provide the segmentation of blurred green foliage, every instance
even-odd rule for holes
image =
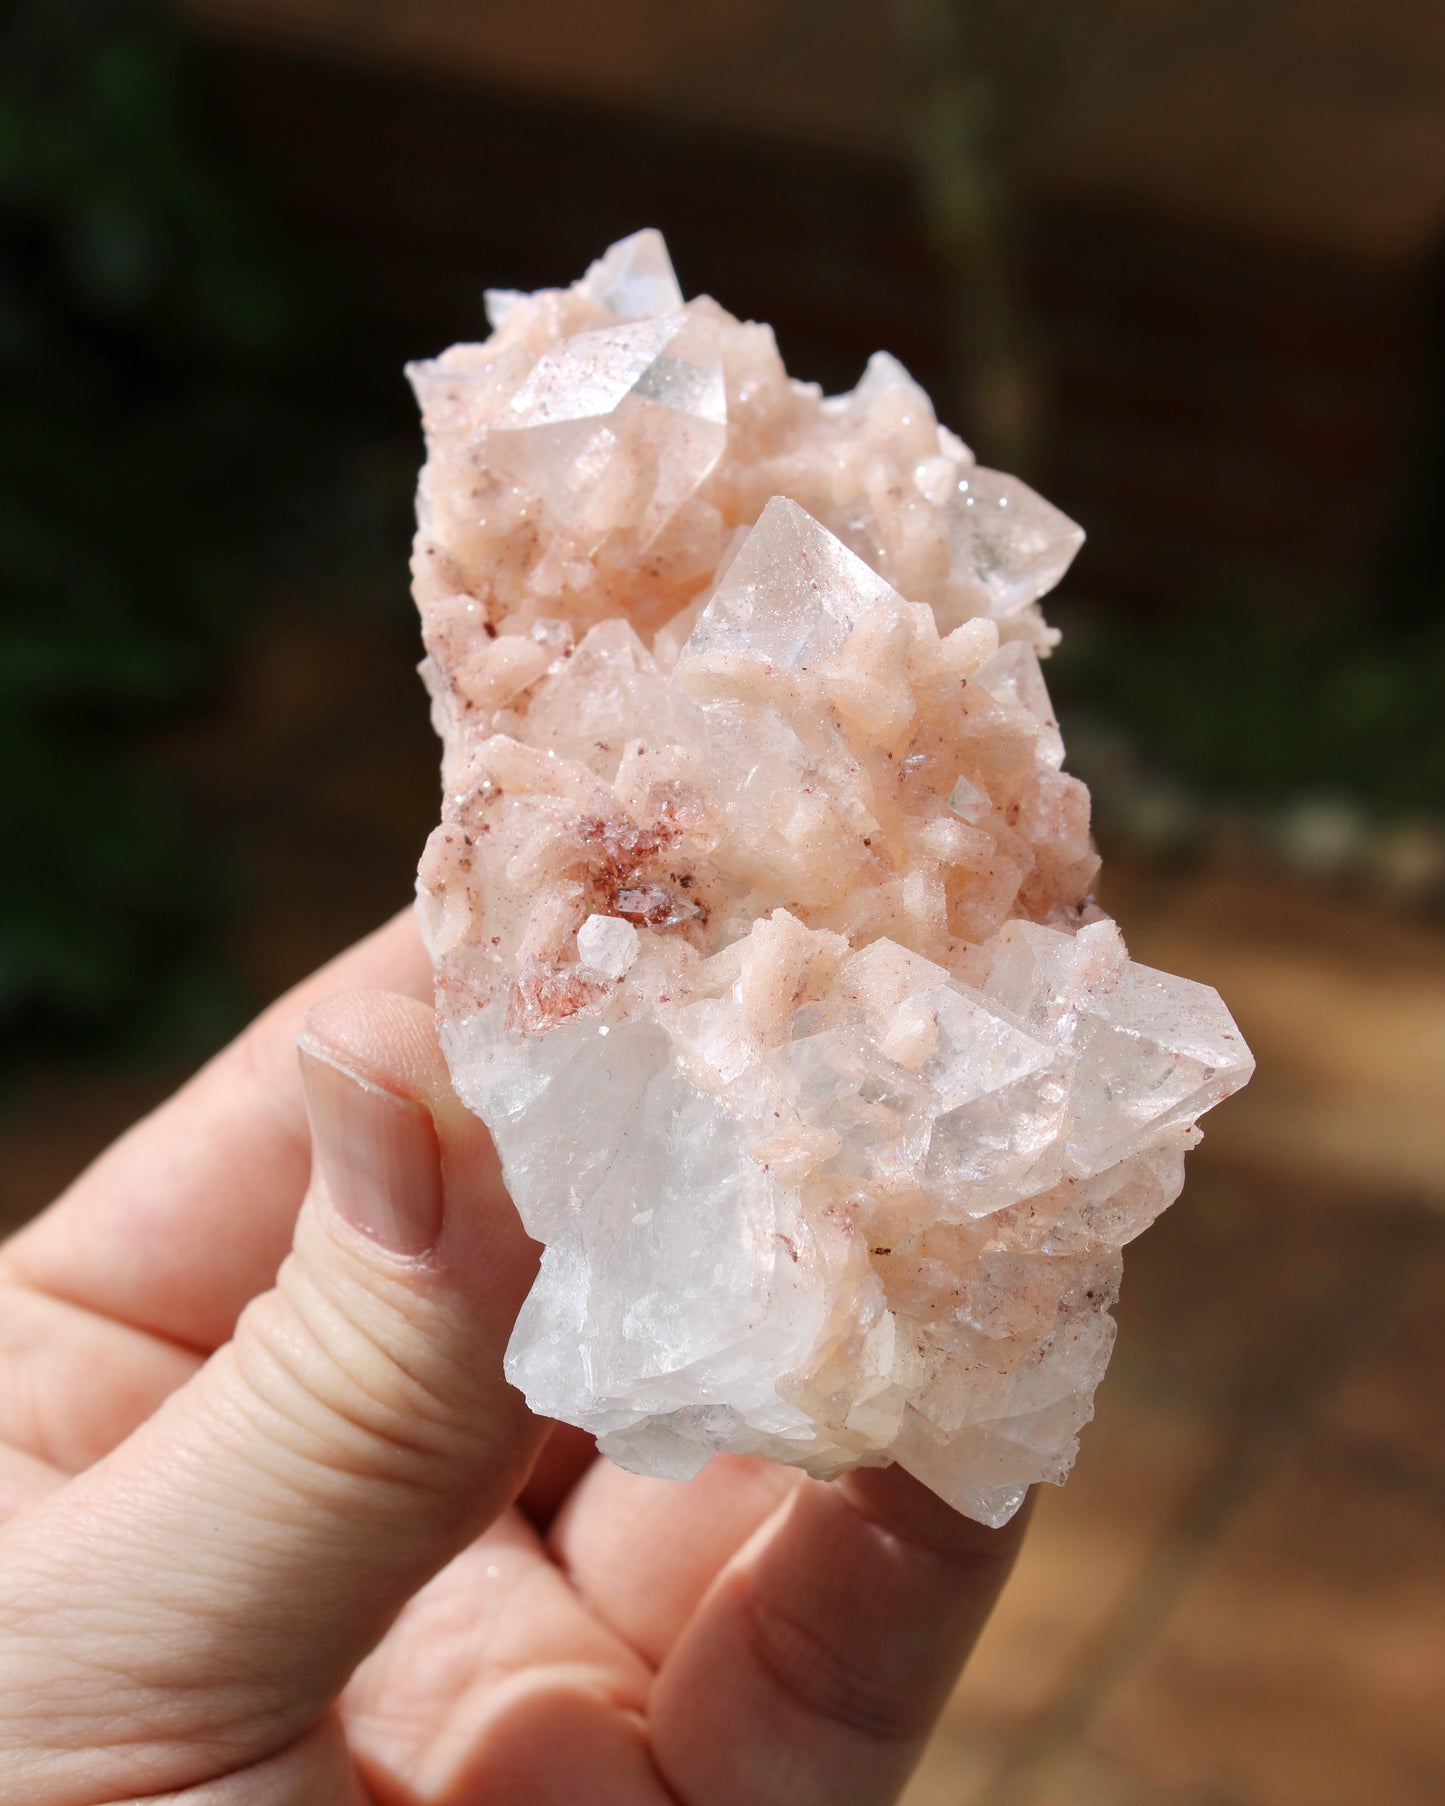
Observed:
[[[1262,610],[1229,614],[1206,610],[1147,625],[1092,619],[1068,625],[1064,651],[1050,667],[1050,685],[1066,718],[1073,709],[1108,722],[1130,734],[1145,764],[1182,779],[1198,793],[1245,805],[1271,805],[1318,792],[1353,798],[1378,817],[1439,813],[1445,800],[1445,736],[1440,713],[1445,691],[1445,627],[1423,624],[1390,632],[1356,621],[1302,631],[1300,624]]]
[[[228,1004],[211,936],[228,888],[223,849],[202,843],[145,752],[157,723],[203,705],[240,621],[268,490],[265,452],[275,412],[269,396],[297,333],[298,306],[285,263],[213,165],[186,107],[185,65],[178,45],[150,14],[128,5],[36,0],[9,10],[0,26],[0,708],[0,1035],[31,1048],[53,1040],[192,1031],[205,1039]]]

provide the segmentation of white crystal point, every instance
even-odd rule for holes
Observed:
[[[996,698],[1031,718],[1040,760],[1056,771],[1062,766],[1064,754],[1063,742],[1038,657],[1032,649],[1021,641],[1010,641],[978,667],[977,681]]]
[[[680,663],[715,652],[757,658],[787,669],[810,667],[838,653],[859,621],[875,607],[898,607],[902,600],[890,586],[797,504],[783,497],[772,498],[734,558],[723,581],[698,620],[680,654]]]
[[[948,807],[965,822],[976,823],[985,818],[989,812],[990,806],[986,792],[964,774],[959,774],[949,795]]]
[[[1087,1175],[1103,1171],[1176,1126],[1189,1123],[1249,1081],[1255,1062],[1217,993],[1201,984],[1133,964],[1114,924],[1095,923],[1071,937],[1027,922],[1014,922],[998,935],[988,993],[1018,1009],[1025,1021],[1063,1040],[1074,1051],[1079,1066],[1069,1152],[1073,1169]]]
[[[631,530],[647,545],[696,491],[718,462],[726,442],[726,396],[716,332],[710,322],[680,311],[575,333],[539,358],[491,424],[490,439],[495,466],[525,485],[547,508],[560,541],[591,549],[600,539]]]
[[[835,404],[855,415],[866,416],[885,396],[899,396],[905,403],[914,402],[932,412],[926,395],[900,360],[884,350],[872,354],[862,376],[853,391],[836,399]]]
[[[459,1096],[488,1123],[522,1224],[545,1251],[507,1352],[506,1371],[537,1412],[585,1427],[619,1464],[685,1480],[718,1450],[785,1461],[821,1477],[896,1460],[964,1513],[1001,1524],[1034,1483],[1065,1478],[1112,1345],[1122,1249],[1178,1195],[1198,1116],[1248,1079],[1251,1057],[1214,992],[1132,963],[1117,929],[1093,904],[1087,791],[1070,776],[1038,655],[1050,641],[1033,604],[1073,556],[1078,531],[1018,482],[978,468],[901,365],[879,353],[852,394],[830,399],[786,377],[769,332],[680,295],[656,233],[615,245],[571,290],[490,297],[497,337],[412,369],[429,434],[414,569],[447,791],[418,873],[418,916],[436,968],[440,1037]]]
[[[742,1123],[722,1102],[665,1065],[630,1107],[604,1177],[569,1227],[551,1242],[507,1355],[507,1375],[538,1411],[579,1423],[601,1436],[646,1427],[630,1441],[634,1461],[644,1462],[651,1448],[672,1471],[694,1471],[720,1445],[746,1449],[780,1430],[805,1438],[809,1425],[777,1397],[776,1382],[804,1358],[821,1325],[821,1298],[805,1284],[787,1245],[796,1226],[794,1201],[744,1153]],[[594,1048],[595,1081],[606,1086],[605,1055]]]
[[[528,298],[524,292],[515,290],[487,289],[484,293],[484,306],[488,322],[494,330],[500,329],[517,304]]]
[[[508,414],[497,425],[514,429],[545,427],[606,416],[633,392],[683,322],[675,315],[579,334],[540,358],[508,404]]]
[[[637,957],[639,933],[633,924],[619,917],[595,914],[590,916],[577,931],[577,949],[582,962],[608,979],[619,980],[624,977]]]
[[[584,292],[621,319],[641,319],[681,309],[683,301],[664,238],[655,228],[645,228],[613,244],[588,270],[581,285]]]
[[[982,1215],[1042,1189],[1055,1176],[1069,1108],[1074,1061],[1057,1037],[1039,1038],[956,982],[928,996],[939,1030],[937,1049],[922,1071],[933,1092],[933,1123],[922,1175],[943,1203]]]
[[[1015,613],[1053,589],[1064,575],[1085,540],[1083,530],[1017,478],[975,465],[960,471],[948,510],[954,558],[987,599],[988,612],[1000,618]]]

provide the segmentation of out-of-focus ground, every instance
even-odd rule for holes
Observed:
[[[1242,872],[1115,867],[1102,887],[1137,956],[1220,987],[1261,1063],[1250,1089],[1209,1118],[1182,1200],[1128,1252],[1117,1354],[1068,1488],[1044,1491],[1019,1569],[906,1800],[912,1806],[1437,1806],[1445,1791],[1438,1688],[1445,1669],[1445,1331],[1439,1312],[1445,1255],[1445,928]],[[167,754],[203,818],[221,822],[260,880],[233,942],[235,960],[258,996],[284,988],[407,899],[414,862],[436,806],[435,757],[422,694],[400,635],[280,614],[257,634],[226,708],[178,738]],[[5,1217],[13,1223],[43,1203],[180,1074],[55,1071],[34,1076],[0,1125]]]

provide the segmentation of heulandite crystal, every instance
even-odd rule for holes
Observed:
[[[1250,1053],[1214,991],[1137,965],[1088,892],[1096,870],[1085,787],[1068,775],[1039,660],[1054,639],[1037,608],[1081,543],[1079,529],[1016,479],[979,467],[898,363],[876,355],[853,393],[835,398],[787,377],[768,327],[737,321],[706,296],[684,304],[659,235],[645,231],[616,245],[570,290],[488,295],[493,336],[411,368],[428,434],[414,566],[436,725],[444,743],[444,812],[420,865],[419,914],[435,964],[442,1038],[458,1093],[490,1126],[521,1220],[546,1250],[508,1351],[507,1372],[537,1412],[588,1428],[623,1466],[685,1478],[718,1450],[770,1456],[822,1476],[894,1459],[971,1517],[1003,1523],[1032,1482],[1063,1480],[1113,1342],[1121,1248],[1176,1197],[1199,1115],[1248,1080]]]

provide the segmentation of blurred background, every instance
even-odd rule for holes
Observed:
[[[1090,541],[1049,611],[1066,636],[1049,669],[1075,768],[1095,783],[1106,901],[1139,957],[1218,986],[1260,1058],[1254,1086],[1210,1121],[1183,1202],[1131,1251],[1117,1359],[1070,1487],[1044,1497],[1023,1564],[907,1800],[920,1806],[1439,1806],[1445,1779],[1445,547],[1445,7],[1412,0],[610,0],[168,0],[10,0],[0,42],[0,1227],[21,1220],[271,995],[405,902],[437,792],[405,566],[419,439],[401,361],[483,333],[481,288],[567,283],[611,240],[646,223],[666,231],[683,286],[774,324],[792,371],[842,389],[880,345],[900,355],[983,460],[1019,470],[1086,526]]]

